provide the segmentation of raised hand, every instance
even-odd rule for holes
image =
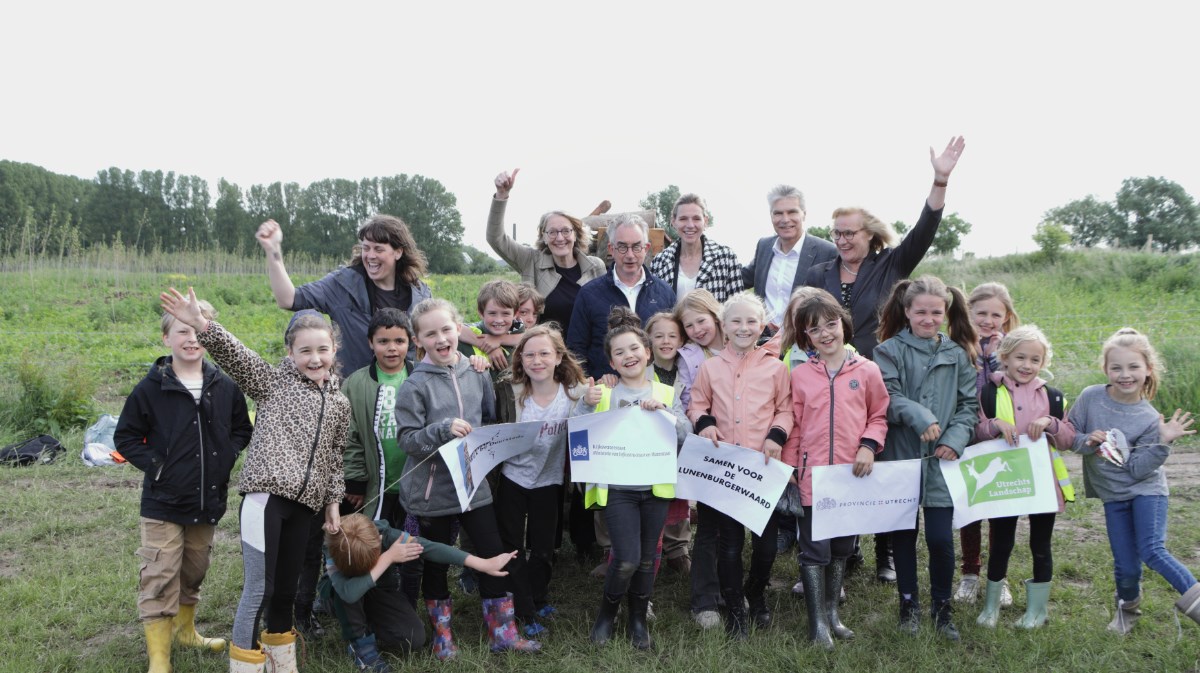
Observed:
[[[584,400],[587,405],[594,407],[600,403],[603,394],[602,386],[596,385],[592,377],[588,377],[585,383],[586,391],[584,394]]]
[[[940,155],[935,155],[934,149],[930,146],[930,159],[934,170],[935,180],[945,182],[953,171],[965,146],[965,142],[962,136],[951,137],[946,147]]]
[[[502,171],[494,180],[496,189],[495,199],[500,200],[506,200],[515,184],[515,180],[520,169],[516,167],[511,174]]]
[[[1182,436],[1196,434],[1196,430],[1190,429],[1195,419],[1190,412],[1184,412],[1180,409],[1176,409],[1170,420],[1166,420],[1160,413],[1160,441],[1164,443],[1170,443]]]
[[[256,239],[263,248],[268,254],[280,252],[283,238],[281,227],[273,219],[269,219],[261,224],[256,233]]]
[[[177,291],[174,287],[170,287],[167,292],[160,293],[160,300],[163,310],[194,329],[198,332],[202,332],[208,327],[208,320],[202,315],[198,300],[193,288],[189,287],[188,295],[186,297]]]

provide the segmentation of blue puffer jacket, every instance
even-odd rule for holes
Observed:
[[[319,280],[303,285],[296,289],[291,311],[314,309],[326,314],[338,325],[341,335],[337,356],[342,371],[346,376],[370,364],[373,356],[367,337],[367,330],[371,317],[370,301],[363,275],[352,267],[341,267]],[[430,288],[422,281],[412,286],[412,306],[431,297]]]
[[[604,340],[608,330],[608,315],[614,306],[629,306],[626,296],[615,284],[612,270],[581,287],[576,299],[566,340],[567,347],[581,360],[588,375],[597,379],[606,374],[616,372],[609,365],[609,360],[604,350]],[[671,310],[674,306],[676,299],[675,293],[666,283],[644,268],[645,282],[637,298],[635,311],[644,324],[655,312]]]

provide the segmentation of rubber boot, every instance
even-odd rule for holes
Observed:
[[[526,653],[535,653],[541,651],[541,643],[535,640],[528,640],[522,637],[517,627],[512,594],[508,593],[504,597],[482,599],[482,605],[485,627],[489,635],[491,652],[496,653],[510,651]]]
[[[907,599],[901,596],[899,610],[899,618],[898,627],[903,632],[915,636],[918,634],[920,621],[919,615],[920,607],[915,595]]]
[[[612,638],[615,621],[620,605],[621,597],[611,597],[607,593],[603,593],[597,616],[592,628],[590,636],[591,642],[597,645],[604,645]]]
[[[172,618],[163,618],[143,621],[149,665],[148,669],[149,673],[171,673]]]
[[[195,630],[195,618],[196,604],[186,605],[180,604],[176,615],[173,619],[173,640],[181,646],[205,649],[215,652],[220,652],[224,650],[226,643],[225,639],[203,637]]]
[[[840,597],[846,574],[846,559],[833,559],[825,568],[825,592],[824,597],[829,626],[833,636],[841,640],[849,640],[854,638],[854,632],[847,627],[840,621],[839,612]]]
[[[245,650],[230,643],[230,673],[264,673],[266,658],[262,650]]]
[[[426,606],[433,630],[433,636],[431,641],[433,654],[439,660],[445,661],[458,655],[458,650],[453,641],[451,628],[452,610],[452,599],[447,598],[443,600],[426,600]]]
[[[1107,626],[1107,630],[1117,633],[1121,635],[1126,635],[1131,632],[1138,618],[1141,616],[1140,605],[1141,595],[1129,601],[1128,602],[1116,597],[1116,608],[1113,620]]]
[[[357,670],[375,673],[392,673],[392,669],[379,652],[375,634],[371,633],[348,642],[347,649]]]
[[[882,534],[875,534],[875,551],[877,580],[884,583],[895,583],[897,579],[891,545],[891,535],[884,533]]]
[[[1026,591],[1026,598],[1027,604],[1025,614],[1013,624],[1020,628],[1031,629],[1043,626],[1048,618],[1048,603],[1051,586],[1051,582],[1037,583],[1027,579],[1024,583]]]
[[[801,575],[805,588],[805,599],[808,622],[808,637],[810,641],[822,648],[828,650],[832,649],[834,645],[830,631],[827,611],[825,607],[825,567],[812,565],[801,565]]]
[[[648,596],[629,593],[628,597],[629,617],[627,627],[631,643],[637,650],[650,650],[653,644],[648,630],[647,615],[650,601]]]
[[[1002,590],[1005,584],[1003,581],[995,582],[988,580],[986,588],[985,601],[983,608],[977,619],[977,624],[990,628],[995,628],[999,619],[1001,604],[1001,598]]]
[[[952,623],[952,606],[949,600],[943,601],[934,601],[932,605],[932,618],[937,632],[948,640],[957,641],[961,638],[956,626]]]
[[[296,655],[296,641],[297,633],[294,629],[284,633],[269,633],[264,631],[260,636],[260,640],[266,660],[272,673],[298,673],[298,667]]]
[[[1175,603],[1176,608],[1189,618],[1200,624],[1200,583],[1192,585]]]

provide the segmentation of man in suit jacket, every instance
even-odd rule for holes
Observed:
[[[837,249],[831,242],[805,234],[804,225],[806,214],[804,197],[801,191],[792,186],[780,184],[773,188],[768,195],[772,222],[776,235],[762,238],[758,242],[753,262],[742,269],[743,283],[765,301],[769,328],[773,333],[782,323],[783,315],[794,287],[803,285],[808,271],[811,267],[837,258]]]

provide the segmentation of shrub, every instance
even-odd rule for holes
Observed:
[[[97,388],[95,379],[81,363],[76,362],[46,367],[37,363],[32,357],[26,357],[17,366],[18,398],[4,405],[3,426],[29,434],[50,434],[60,438],[63,432],[84,427],[90,422],[95,414],[94,396]]]

